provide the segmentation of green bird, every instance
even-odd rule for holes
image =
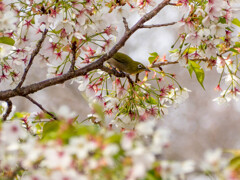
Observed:
[[[125,54],[120,52],[118,52],[114,54],[113,57],[108,60],[107,59],[107,63],[109,63],[111,67],[117,68],[120,71],[125,72],[129,74],[135,74],[139,73],[143,71],[151,71],[147,68],[141,63],[133,60],[132,58]]]

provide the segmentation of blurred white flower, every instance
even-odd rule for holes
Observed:
[[[218,171],[218,172],[226,165],[227,161],[222,156],[222,150],[220,149],[216,149],[214,150],[210,150],[206,151],[204,155],[204,159],[201,165],[201,168],[206,171],[208,170],[209,171],[214,171],[212,172]]]
[[[75,82],[77,82],[79,84],[78,89],[80,91],[85,91],[87,87],[88,84],[89,86],[89,78],[85,76],[86,77],[81,76],[79,78],[78,76],[75,80]]]
[[[139,135],[144,135],[142,136],[148,135],[152,135],[154,131],[154,129],[156,125],[156,120],[154,119],[150,120],[147,120],[143,122],[139,122],[136,127],[136,130]]]
[[[201,42],[202,38],[200,33],[199,35],[199,32],[193,32],[195,33],[191,33],[187,34],[186,38],[186,42],[191,44],[193,46],[199,46]]]
[[[177,88],[174,89],[172,89],[169,94],[168,97],[174,101],[172,102],[178,103],[176,104],[180,104],[183,103],[187,98],[188,100],[189,95],[189,91],[190,92],[192,91],[186,88],[181,88],[180,90]]]
[[[211,35],[214,36],[215,35],[219,37],[222,37],[226,35],[226,29],[224,29],[228,26],[226,24],[222,24],[219,23],[215,24],[214,24],[210,26]]]
[[[70,108],[68,106],[64,105],[62,105],[57,112],[57,115],[62,118],[67,119],[71,119],[76,117],[76,113],[75,112],[71,112]]]
[[[47,148],[43,154],[45,158],[43,162],[42,161],[42,165],[47,167],[48,168],[53,169],[57,168],[62,169],[70,168],[71,162],[72,162],[72,158],[71,154],[69,154],[66,150],[61,147],[56,147],[52,148]]]
[[[218,103],[219,105],[227,103],[229,100],[222,96],[218,97],[214,99],[213,100],[213,101]]]
[[[22,127],[22,124],[20,120],[16,120],[12,121],[8,121],[2,124],[2,131],[0,132],[1,134],[1,140],[2,140],[7,143],[17,143],[19,139],[23,139],[27,137],[27,134],[26,130]]]
[[[118,145],[114,144],[110,144],[106,146],[103,150],[103,155],[106,156],[112,156],[119,152],[119,148]]]
[[[0,11],[0,31],[2,31],[15,30],[17,26],[16,24],[18,20],[18,19],[15,13],[13,12],[15,11],[4,10],[6,11]]]

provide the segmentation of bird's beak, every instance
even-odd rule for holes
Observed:
[[[151,71],[147,68],[144,70],[149,72]]]

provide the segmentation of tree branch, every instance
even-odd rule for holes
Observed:
[[[102,66],[100,69],[106,72],[111,75],[112,74],[117,77],[126,77],[131,85],[134,86],[134,83],[129,74],[122,72],[115,71],[105,66]]]
[[[72,44],[72,49],[71,47],[72,53],[72,57],[73,55],[72,59],[71,66],[69,70],[70,71],[72,71],[73,73],[74,69],[76,60],[76,51],[77,49],[76,42],[75,40]]]
[[[139,28],[152,28],[161,27],[173,25],[177,23],[178,22],[173,22],[169,23],[161,24],[147,25],[143,25]]]
[[[133,27],[128,30],[130,31],[126,31],[124,35],[114,47],[106,54],[102,56],[96,61],[92,63],[87,65],[84,67],[74,71],[75,72],[67,72],[67,73],[60,76],[59,76],[39,82],[23,87],[18,88],[18,89],[2,91],[0,93],[0,100],[5,100],[15,96],[25,96],[32,93],[36,92],[40,90],[54,85],[63,83],[68,80],[73,78],[87,74],[90,71],[101,68],[102,67],[104,62],[113,56],[120,48],[124,46],[125,42],[129,39],[131,35],[139,29],[146,22],[151,19],[162,9],[171,1],[169,0],[164,0],[159,4],[151,11],[143,16]]]
[[[169,3],[169,5],[176,6],[178,6],[177,3]]]
[[[7,99],[6,101],[7,105],[7,109],[4,115],[3,116],[3,121],[6,121],[8,116],[9,116],[12,111],[12,103],[10,99]]]
[[[130,31],[127,21],[125,17],[123,17],[123,21],[125,28],[126,32]]]
[[[42,35],[42,37],[37,44],[35,50],[32,52],[31,57],[27,66],[24,72],[20,82],[19,83],[16,88],[17,89],[19,89],[21,87],[25,80],[28,72],[32,64],[34,59],[39,52],[42,44],[45,38],[48,31],[49,30],[45,29]]]
[[[160,67],[166,65],[172,64],[176,64],[180,62],[176,61],[172,61],[174,62],[162,62],[154,64],[151,65],[151,68]]]
[[[25,95],[27,96],[23,96],[26,98],[41,109],[44,113],[46,113],[52,117],[53,119],[57,120],[57,117],[55,115],[43,108],[43,106],[33,99],[28,95]]]
[[[105,66],[102,66],[100,69],[105,72],[106,72],[111,75],[111,74],[117,77],[127,77],[127,75],[123,72],[121,72],[115,71]]]
[[[180,62],[178,61],[174,61],[172,62],[162,62],[154,64],[151,65],[151,68],[160,67],[166,65],[172,64],[176,64]],[[187,60],[194,61],[202,61],[207,62],[208,61],[207,57],[206,59],[200,58],[202,59],[189,59]]]

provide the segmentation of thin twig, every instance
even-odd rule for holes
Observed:
[[[161,27],[173,25],[177,23],[178,22],[170,22],[172,23],[159,24],[147,25],[143,25],[139,28],[152,28]]]
[[[177,3],[168,3],[168,5],[177,6],[178,6]]]
[[[139,78],[139,73],[136,74],[135,83],[136,83],[141,80]]]
[[[49,30],[45,29],[42,35],[42,37],[37,44],[35,49],[32,53],[28,64],[24,72],[20,82],[19,83],[16,88],[17,89],[19,89],[21,87],[25,80],[28,72],[32,64],[34,59],[39,52],[42,44],[45,38],[48,31]]]
[[[127,21],[125,17],[123,17],[123,21],[125,28],[126,32],[130,31]]]
[[[134,84],[134,81],[131,79],[129,74],[126,74],[126,76],[129,82],[132,86],[133,88]]]
[[[8,116],[9,116],[12,111],[12,103],[10,99],[8,99],[5,101],[7,104],[7,109],[4,115],[3,116],[3,121],[6,121]]]
[[[69,70],[70,71],[72,71],[73,73],[74,69],[76,60],[76,53],[77,45],[76,47],[76,42],[75,40],[72,44],[72,49],[71,47],[72,53],[72,57],[73,55],[72,59],[71,66]]]
[[[162,62],[154,64],[151,65],[151,68],[159,67],[171,64],[176,64],[180,62],[178,61],[175,61],[171,62]],[[198,62],[202,61],[207,62],[208,60],[206,57],[205,59],[203,58],[199,59],[189,59],[187,60],[194,61],[200,61]]]
[[[133,81],[130,77],[130,75],[123,72],[114,71],[114,70],[109,68],[105,66],[102,66],[100,69],[106,72],[111,75],[112,74],[117,77],[126,77],[131,85],[134,86],[134,82]]]
[[[28,95],[25,95],[27,96],[23,96],[26,98],[41,109],[44,113],[46,113],[52,117],[53,119],[57,120],[57,117],[55,115],[43,108],[43,106],[33,99]]]
[[[151,65],[151,68],[160,67],[166,65],[172,64],[176,64],[180,62],[176,61],[172,61],[174,62],[162,62],[154,64]]]

